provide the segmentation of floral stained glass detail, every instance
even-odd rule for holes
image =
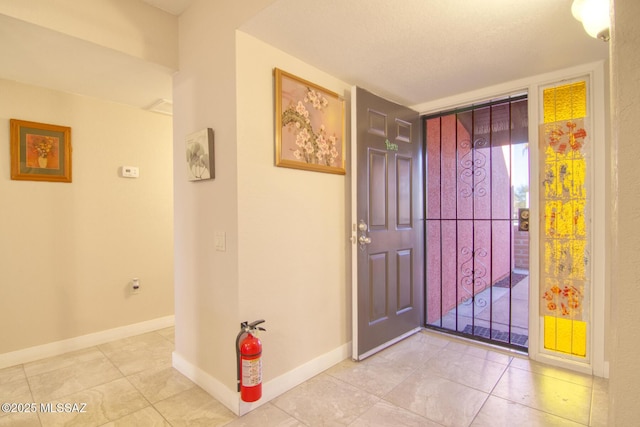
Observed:
[[[586,115],[586,81],[546,89],[543,93],[544,123],[540,128],[540,137],[543,180],[541,188],[541,210],[544,221],[541,228],[541,246],[543,253],[540,289],[540,313],[544,318],[544,348],[583,357],[586,355],[587,321],[589,317],[590,278],[589,274],[590,254],[588,240],[588,212],[589,196],[587,192],[589,140],[589,125]]]

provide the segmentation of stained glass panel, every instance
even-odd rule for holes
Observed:
[[[544,216],[541,231],[541,245],[543,252],[541,274],[541,296],[540,312],[544,319],[544,345],[547,349],[582,357],[586,357],[587,328],[590,286],[589,268],[588,221],[587,167],[589,134],[587,116],[586,80],[546,89],[543,93],[544,123],[540,127],[543,179],[541,190],[541,211]]]

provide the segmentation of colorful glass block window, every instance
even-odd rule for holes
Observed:
[[[544,320],[544,348],[578,357],[587,357],[587,329],[589,317],[590,274],[589,221],[588,161],[589,127],[587,119],[587,85],[586,80],[544,89],[543,94],[544,123],[540,127],[541,161],[542,184],[540,188],[541,213],[543,217],[540,240],[542,254],[540,278],[540,313]]]

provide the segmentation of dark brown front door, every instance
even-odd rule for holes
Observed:
[[[423,310],[423,275],[422,182],[421,146],[419,138],[419,121],[418,112],[378,97],[357,87],[352,100],[356,106],[355,127],[357,131],[357,210],[356,238],[357,266],[357,300],[354,306],[354,359],[362,359],[420,329]]]

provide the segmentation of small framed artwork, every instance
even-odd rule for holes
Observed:
[[[214,134],[212,128],[206,128],[188,135],[186,139],[186,149],[187,171],[189,181],[198,181],[212,179],[216,176],[214,168],[215,164],[214,151]]]
[[[276,166],[337,174],[345,174],[344,104],[344,100],[335,93],[303,79],[276,68],[274,72],[275,82],[275,132]]]
[[[71,128],[63,126],[11,119],[10,124],[11,180],[49,181],[58,182],[72,182],[72,161]]]

